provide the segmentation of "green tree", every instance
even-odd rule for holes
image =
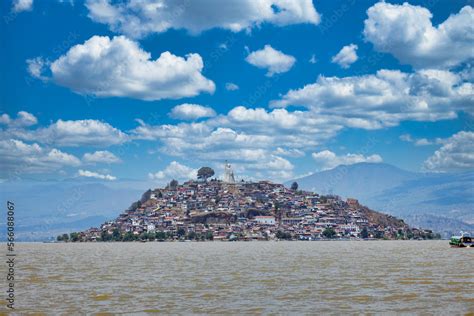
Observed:
[[[179,184],[177,180],[174,179],[170,182],[169,187],[172,189],[176,189]]]
[[[207,231],[205,237],[206,235],[206,239],[209,240],[213,240],[213,235],[212,231]]]
[[[155,240],[155,233],[149,232],[148,231],[147,237],[148,235],[148,240],[153,241]]]
[[[208,178],[213,176],[215,173],[213,169],[209,167],[203,167],[199,169],[197,173],[197,178],[201,180],[207,181]]]
[[[159,231],[155,233],[155,238],[158,240],[165,240],[167,238],[166,233],[162,231]]]
[[[299,187],[297,182],[293,182],[291,186],[291,190],[296,191],[298,190],[298,186]]]
[[[139,237],[140,240],[147,240],[148,238],[148,236],[147,232],[142,232]]]
[[[382,231],[377,231],[376,230],[375,235],[374,237],[378,239],[382,239],[384,236],[384,232]]]
[[[185,229],[183,228],[179,228],[177,231],[177,236],[180,237],[184,236],[186,233]]]
[[[364,238],[365,239],[369,237],[369,235],[367,227],[364,227],[361,232],[361,238]]]
[[[397,239],[405,239],[405,235],[402,229],[398,229],[396,236]]]
[[[279,232],[278,230],[275,236],[279,239],[290,240],[292,239],[292,237],[290,233],[279,230]]]
[[[322,234],[325,238],[330,238],[330,239],[335,237],[336,233],[334,229],[331,227],[326,227]]]
[[[80,236],[79,233],[75,232],[71,233],[70,232],[70,237],[69,239],[74,242],[80,241],[79,240]]]
[[[125,233],[124,238],[123,236],[123,241],[133,241],[137,238],[136,237],[133,233],[129,231],[130,232]]]
[[[188,233],[187,237],[189,240],[193,240],[196,239],[196,233],[193,231],[192,231]]]
[[[103,241],[107,241],[111,240],[111,237],[109,233],[108,235],[108,232],[104,230],[102,231],[101,232],[101,240]]]
[[[120,241],[122,238],[120,230],[117,228],[116,227],[113,231],[112,235],[112,239],[115,241]]]

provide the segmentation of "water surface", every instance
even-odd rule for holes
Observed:
[[[17,313],[38,312],[69,315],[101,313],[148,314],[158,312],[169,314],[306,314],[377,313],[383,312],[463,315],[474,312],[474,249],[457,249],[448,247],[447,241],[337,241],[333,242],[245,242],[103,243],[47,244],[37,243],[17,244],[16,285],[16,299]],[[4,276],[6,268],[4,263],[1,267]]]

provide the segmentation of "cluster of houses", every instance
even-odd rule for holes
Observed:
[[[343,200],[336,196],[321,196],[315,193],[287,188],[283,185],[267,181],[253,182],[227,182],[213,179],[209,181],[199,181],[191,180],[182,184],[172,183],[165,187],[146,191],[142,197],[116,219],[102,224],[100,228],[92,228],[78,234],[77,239],[82,241],[111,240],[256,240],[283,239],[317,240],[324,238],[399,238],[415,232],[402,221],[391,216],[372,211],[362,206],[354,199]]]

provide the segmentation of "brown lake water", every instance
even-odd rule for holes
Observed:
[[[246,242],[102,243],[50,244],[34,243],[16,244],[16,313],[21,314],[40,312],[49,315],[117,314],[144,315],[160,312],[166,314],[335,314],[357,314],[361,313],[467,315],[474,313],[474,249],[449,248],[447,241],[323,241],[317,242]],[[6,264],[2,263],[0,272],[6,276]]]

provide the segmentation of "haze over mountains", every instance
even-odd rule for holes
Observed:
[[[114,217],[139,198],[144,190],[143,184],[130,182],[115,183],[111,182],[102,182],[70,179],[62,181],[24,181],[18,182],[12,181],[0,183],[0,197],[5,201],[9,200],[15,202],[15,232],[18,241],[39,240],[44,240],[57,234],[85,229],[98,224]],[[0,218],[0,225],[6,227],[4,218]],[[3,238],[7,234],[1,234]]]
[[[363,204],[373,209],[404,218],[411,225],[434,229],[447,234],[456,233],[460,230],[474,230],[474,171],[462,173],[422,173],[406,171],[385,163],[361,163],[352,165],[342,165],[330,170],[322,171],[296,180],[300,188],[324,194],[335,194],[345,197],[355,197]],[[291,184],[290,180],[287,185]]]
[[[361,163],[347,166],[343,165],[330,170],[319,172],[296,180],[300,188],[323,194],[335,194],[340,196],[357,198],[361,203],[375,210],[391,214],[404,219],[409,224],[417,227],[430,228],[438,232],[444,232],[446,236],[461,230],[474,232],[474,171],[463,173],[419,173],[406,171],[387,164],[375,163]],[[83,230],[114,218],[133,202],[140,198],[141,194],[154,184],[137,181],[90,181],[69,179],[62,181],[28,181],[0,183],[0,196],[5,200],[13,200],[16,205],[16,228],[18,240],[43,240],[60,233]],[[286,183],[289,187],[293,180]]]

